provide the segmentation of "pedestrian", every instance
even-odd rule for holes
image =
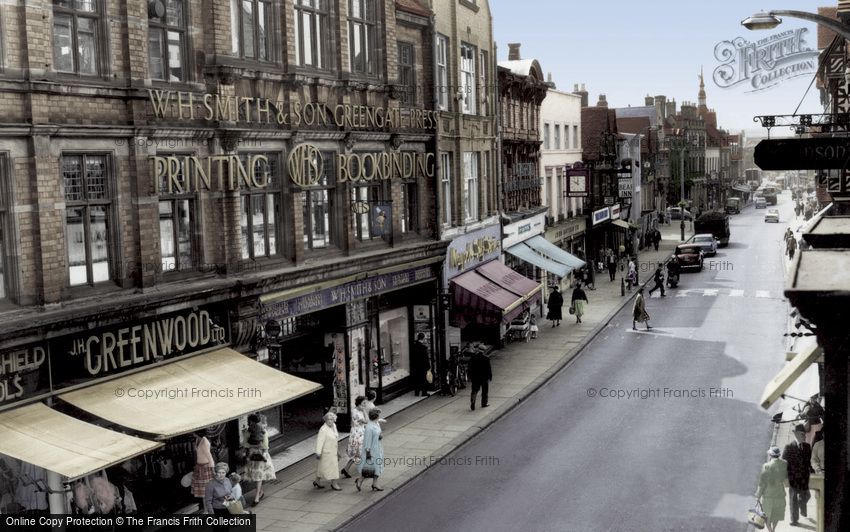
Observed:
[[[610,281],[614,281],[616,276],[616,272],[617,262],[616,257],[613,250],[609,249],[606,256],[606,262],[607,268],[609,273]]]
[[[488,405],[489,383],[492,379],[492,370],[489,357],[481,350],[475,350],[470,358],[468,365],[468,373],[471,384],[470,409],[474,411],[479,390],[481,391],[481,407],[485,409]]]
[[[785,484],[788,479],[787,463],[780,456],[780,449],[776,447],[771,447],[768,452],[768,462],[763,465],[759,478],[756,497],[761,503],[762,509],[765,514],[766,527],[769,532],[774,532],[779,521],[783,520],[785,515]]]
[[[229,516],[230,512],[228,511],[227,506],[232,499],[232,491],[233,487],[227,477],[229,469],[229,465],[223,462],[215,463],[214,470],[214,478],[208,482],[205,488],[204,503],[205,513],[220,516]]]
[[[204,509],[206,489],[207,484],[214,478],[214,473],[213,469],[215,462],[212,456],[210,443],[206,436],[206,431],[202,430],[195,433],[195,450],[196,462],[192,474],[192,478],[191,489],[193,496],[201,499],[199,505],[201,509]]]
[[[538,335],[539,329],[539,328],[536,321],[536,317],[534,313],[530,316],[530,327],[531,337],[532,339],[536,339]]]
[[[414,396],[419,396],[421,391],[422,396],[429,397],[428,388],[427,374],[431,369],[429,349],[425,341],[425,333],[419,332],[413,345],[411,353],[410,364],[410,372],[413,382]]]
[[[363,410],[363,405],[365,401],[365,396],[357,396],[355,399],[355,407],[352,411],[351,418],[351,429],[349,435],[346,455],[349,459],[346,465],[341,469],[340,473],[346,478],[352,478],[348,472],[348,468],[360,459],[365,427],[368,421],[366,411]]]
[[[662,236],[661,238],[661,233],[657,228],[653,230],[653,242],[654,250],[658,251]]]
[[[655,284],[649,291],[650,296],[656,289],[661,289],[661,297],[665,297],[664,282],[664,277],[662,267],[663,267],[662,263],[658,263],[658,265],[654,273],[653,279]]]
[[[560,292],[558,286],[554,286],[549,296],[547,304],[548,313],[546,319],[551,320],[552,324],[552,327],[559,326],[562,316],[563,297]]]
[[[794,256],[797,246],[797,242],[795,237],[791,234],[786,241],[787,251],[789,259],[793,260]]]
[[[376,408],[374,401],[376,400],[376,395],[375,391],[370,389],[365,392],[365,399],[362,405],[363,411],[368,418],[368,412]],[[379,418],[377,423],[382,424],[386,423],[386,419]]]
[[[824,440],[822,439],[816,441],[812,447],[811,464],[812,469],[816,474],[823,475],[825,471],[825,461]],[[820,431],[822,438],[823,436],[823,427]]]
[[[323,417],[324,422],[318,433],[315,452],[316,458],[319,461],[315,480],[313,482],[313,486],[318,489],[324,488],[320,481],[323,479],[329,480],[331,487],[334,491],[342,491],[336,480],[340,477],[338,443],[338,431],[335,424],[337,418],[336,414],[332,412],[328,412]]]
[[[243,493],[241,485],[241,476],[236,472],[232,472],[228,477],[232,485],[231,498],[235,501],[239,502],[244,510],[247,506]],[[247,510],[243,513],[249,513]]]
[[[646,329],[648,330],[652,328],[647,324],[650,318],[646,310],[645,301],[643,294],[643,288],[639,288],[633,307],[633,330],[637,330],[636,326],[636,322],[641,322],[646,324]]]
[[[384,454],[382,442],[382,430],[378,421],[380,417],[380,410],[374,408],[368,412],[369,421],[364,429],[364,439],[361,451],[361,459],[358,469],[359,473],[358,477],[355,481],[355,487],[360,492],[364,478],[373,478],[371,489],[374,491],[383,491],[383,489],[377,485],[378,479],[383,474],[384,464]]]
[[[588,303],[587,297],[580,283],[578,283],[573,290],[571,300],[571,307],[574,311],[576,318],[576,323],[582,323],[581,318],[584,313],[586,304]]]
[[[251,414],[248,419],[249,425],[247,433],[247,451],[248,461],[243,474],[245,479],[256,483],[254,505],[258,504],[264,497],[263,483],[276,479],[275,469],[269,454],[269,442],[265,416],[257,414]]]
[[[787,463],[788,480],[791,511],[791,526],[796,525],[800,515],[807,517],[807,503],[810,497],[809,486],[810,467],[812,450],[810,445],[805,440],[805,426],[799,423],[794,430],[795,442],[787,444],[784,450],[782,457]]]

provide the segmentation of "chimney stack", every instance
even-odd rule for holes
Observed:
[[[521,60],[520,51],[521,43],[508,43],[509,53],[508,60]]]
[[[645,106],[653,106],[654,104],[654,98],[651,96],[647,95],[645,98]]]
[[[589,96],[584,84],[581,84],[580,89],[578,84],[575,84],[575,87],[573,93],[581,98],[581,107],[588,107],[589,103]]]
[[[607,103],[606,95],[600,93],[599,98],[599,99],[596,105],[597,107],[608,108],[608,101]]]
[[[552,77],[552,73],[548,72],[546,84],[548,88],[555,89],[556,89],[556,85],[553,80]]]

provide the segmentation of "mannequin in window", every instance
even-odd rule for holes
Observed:
[[[201,511],[204,511],[204,499],[207,484],[213,479],[214,474],[213,469],[215,462],[211,453],[211,446],[209,441],[206,437],[206,430],[195,432],[195,448],[196,462],[193,471],[191,488],[193,496],[200,499],[199,504]]]

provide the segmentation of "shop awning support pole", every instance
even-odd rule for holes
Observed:
[[[65,487],[63,483],[63,478],[60,474],[47,470],[48,499],[48,506],[50,514],[66,514],[70,513],[66,504],[67,500],[65,493]]]

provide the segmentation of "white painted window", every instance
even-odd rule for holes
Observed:
[[[478,220],[478,199],[479,195],[478,186],[478,153],[474,152],[463,152],[464,191],[464,209],[465,221],[469,222]]]

